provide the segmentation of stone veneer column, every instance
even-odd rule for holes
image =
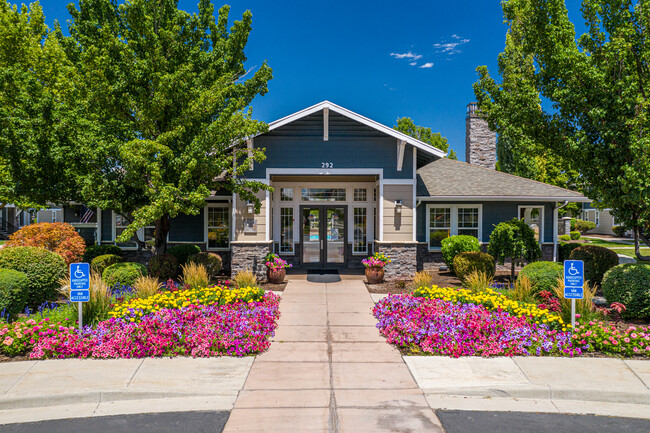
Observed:
[[[470,103],[467,108],[466,123],[466,162],[470,164],[494,170],[496,163],[496,134],[490,130],[487,121],[480,117],[476,103]]]
[[[238,271],[252,270],[260,281],[266,280],[266,275],[265,256],[270,252],[271,242],[231,242],[231,274],[234,276]]]
[[[385,268],[385,279],[389,281],[393,280],[412,279],[417,269],[417,248],[418,244],[415,242],[375,242],[375,251],[382,253],[389,257],[392,261]]]

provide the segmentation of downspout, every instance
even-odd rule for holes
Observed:
[[[557,263],[558,255],[558,240],[557,242],[558,236],[558,210],[568,205],[570,201],[566,200],[563,204],[559,206],[555,203],[553,215],[554,220],[553,237],[553,243],[554,247],[553,254],[553,261]]]

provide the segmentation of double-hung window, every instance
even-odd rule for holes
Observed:
[[[207,247],[209,249],[229,249],[230,229],[230,208],[226,205],[222,206],[209,206],[207,210],[208,213],[207,218],[208,242]]]
[[[473,236],[481,240],[482,234],[482,205],[434,205],[427,205],[427,231],[429,249],[434,250],[441,248],[441,244],[442,240],[450,236],[457,235],[466,235]]]

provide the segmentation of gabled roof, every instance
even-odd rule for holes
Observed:
[[[591,201],[580,193],[540,182],[446,158],[441,158],[417,170],[417,195],[419,199],[452,200],[477,200],[560,201],[583,202]]]
[[[299,119],[303,118],[326,108],[341,115],[351,119],[399,140],[401,140],[421,150],[436,157],[445,157],[446,153],[437,148],[396,130],[328,101],[324,101],[314,105],[270,123],[268,130],[272,131]]]

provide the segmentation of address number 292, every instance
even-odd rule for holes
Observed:
[[[321,165],[322,163],[322,168],[333,168],[334,166],[334,164],[330,162],[322,162]]]

